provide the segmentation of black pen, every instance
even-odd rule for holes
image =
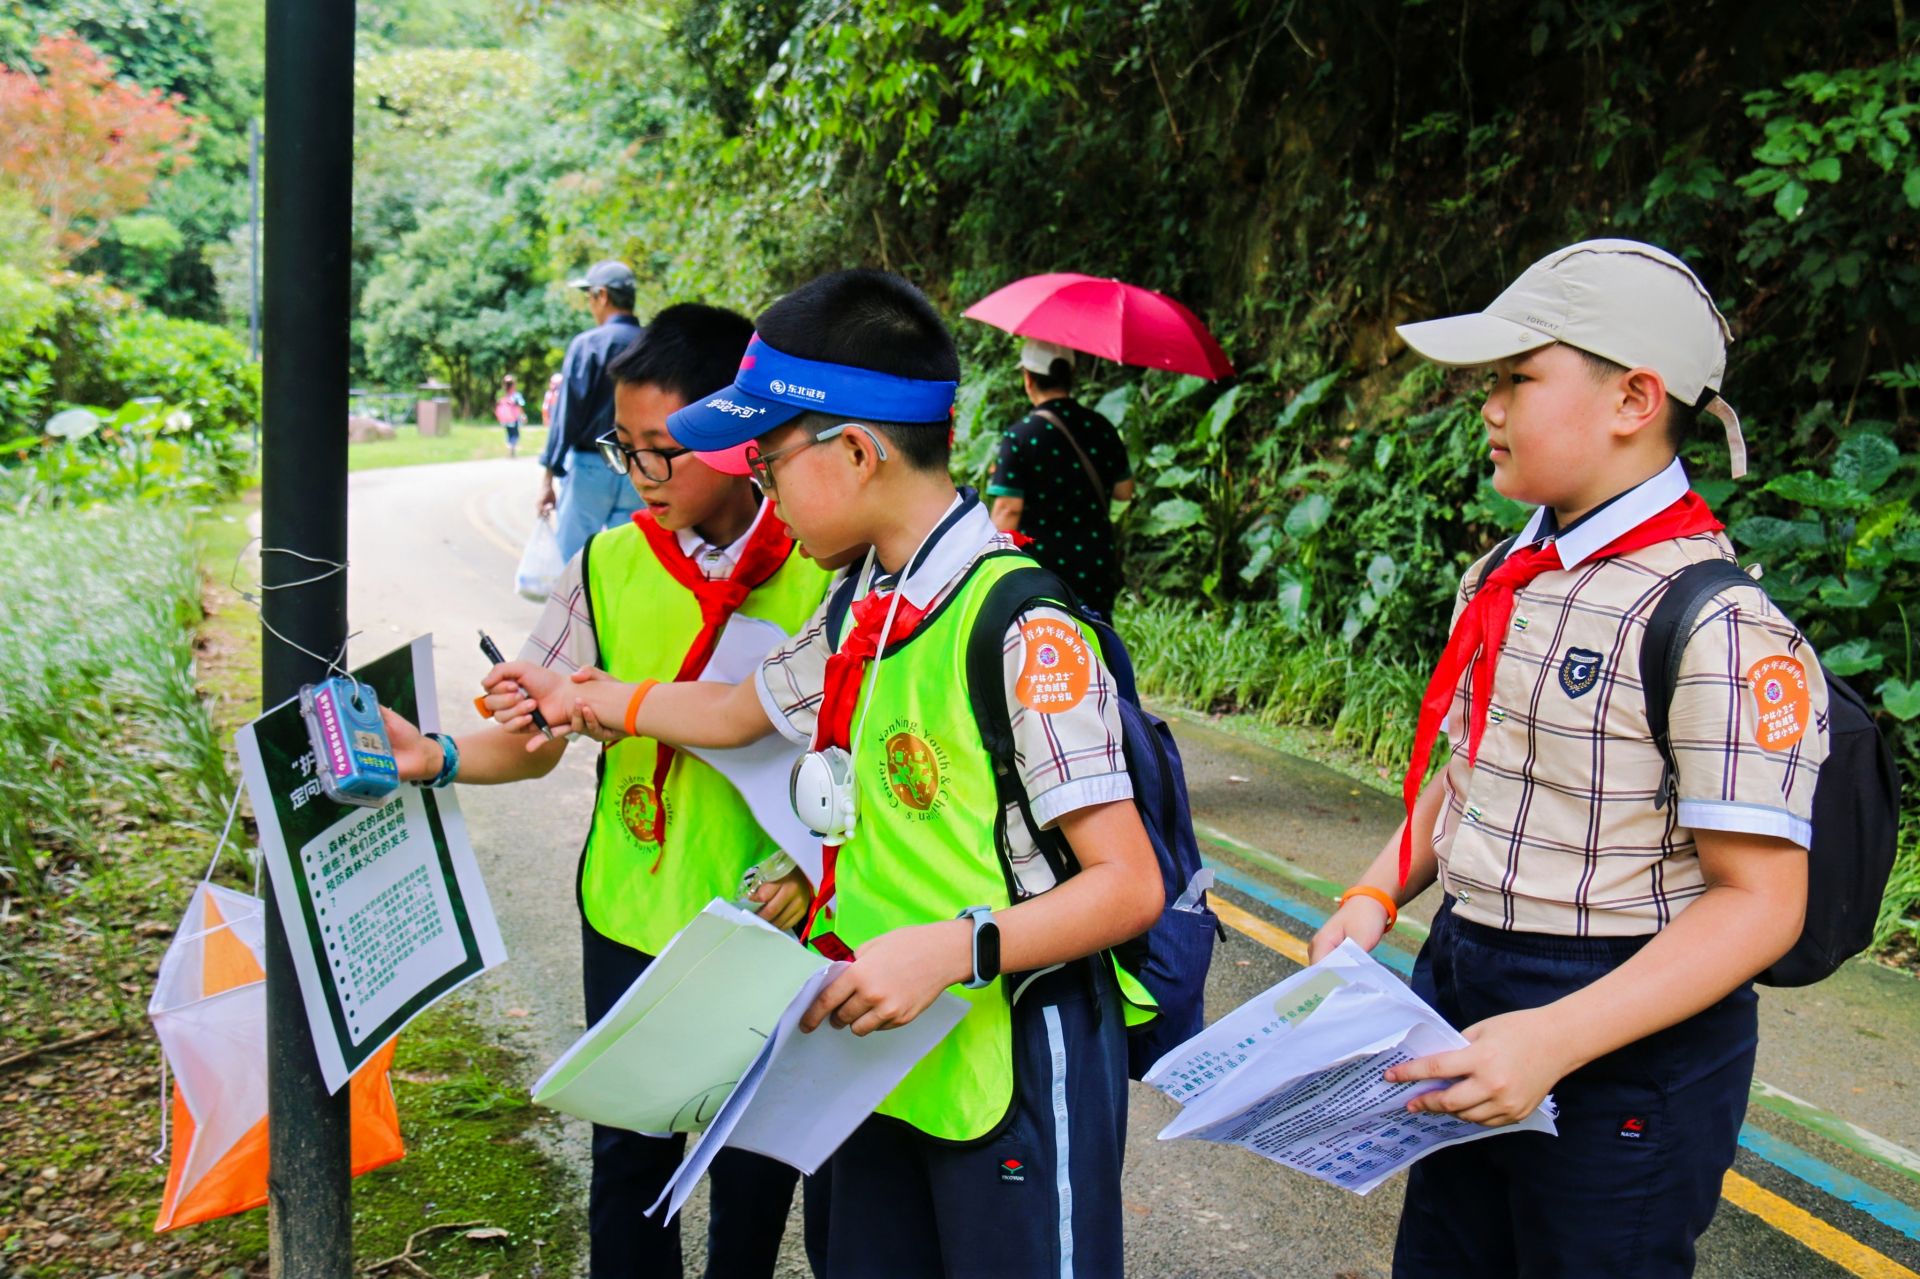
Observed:
[[[504,664],[505,660],[496,645],[482,628],[479,632],[480,648],[484,656],[496,665]],[[531,713],[532,722],[549,741],[556,740],[548,723],[536,704]]]

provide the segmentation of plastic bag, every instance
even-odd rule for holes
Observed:
[[[518,594],[531,601],[544,603],[565,566],[561,555],[557,529],[551,516],[543,516],[536,523],[526,543],[515,577],[515,589]]]

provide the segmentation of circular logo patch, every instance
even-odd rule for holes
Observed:
[[[894,796],[903,804],[916,811],[925,812],[932,808],[938,795],[941,776],[938,759],[925,740],[910,732],[897,732],[887,740],[887,781]]]
[[[780,379],[774,379],[769,382],[769,387],[772,392],[777,395],[784,394],[787,388],[784,381]]]
[[[620,799],[620,815],[624,826],[637,839],[644,843],[658,843],[660,806],[658,795],[650,784],[636,782],[627,787]]]
[[[1051,668],[1057,665],[1060,659],[1057,648],[1051,644],[1041,644],[1036,653],[1036,659],[1043,668]]]

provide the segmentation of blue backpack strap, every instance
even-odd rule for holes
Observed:
[[[1706,604],[1718,593],[1737,585],[1754,586],[1752,579],[1733,561],[1718,558],[1694,562],[1670,578],[1647,623],[1640,650],[1640,673],[1650,732],[1663,761],[1663,773],[1655,799],[1655,808],[1664,808],[1677,799],[1677,769],[1670,740],[1669,713],[1687,643]]]

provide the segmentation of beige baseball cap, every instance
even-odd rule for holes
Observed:
[[[1023,346],[1019,363],[1021,368],[1044,377],[1049,375],[1053,361],[1064,359],[1070,368],[1075,367],[1077,353],[1071,349],[1055,343],[1029,338]]]
[[[1396,332],[1418,353],[1440,364],[1460,366],[1488,365],[1559,341],[1630,368],[1647,366],[1660,374],[1672,398],[1713,414],[1725,427],[1734,478],[1746,472],[1746,450],[1738,416],[1719,394],[1731,332],[1703,284],[1681,259],[1653,245],[1622,239],[1598,239],[1561,248],[1531,265],[1483,311],[1399,326]]]

